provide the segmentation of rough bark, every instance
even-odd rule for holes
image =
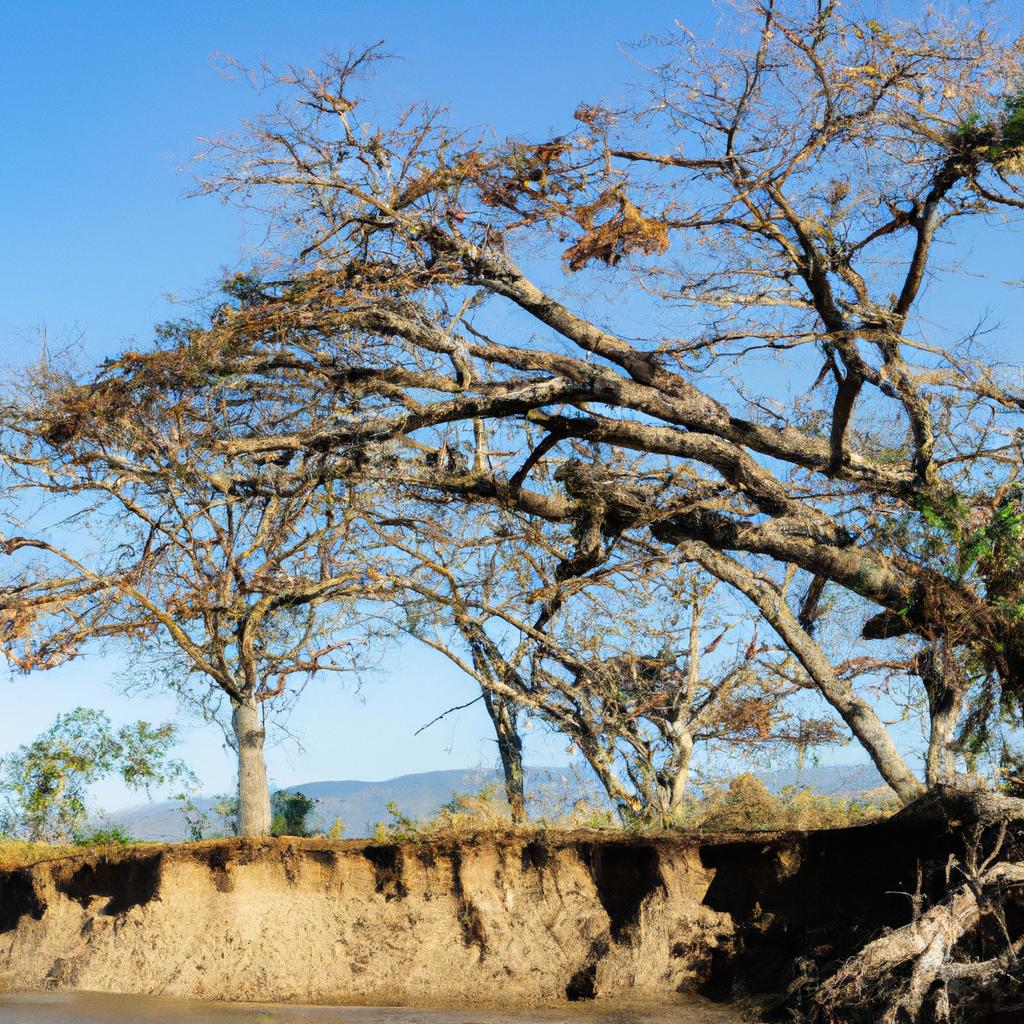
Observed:
[[[506,795],[514,824],[523,824],[526,820],[525,788],[522,752],[523,745],[517,722],[517,710],[513,701],[484,688],[483,695],[485,704],[494,726],[503,772]]]
[[[238,815],[237,834],[241,836],[257,836],[270,834],[271,814],[268,783],[264,754],[265,729],[262,721],[258,704],[253,700],[233,703],[232,722],[238,759]]]
[[[660,795],[663,801],[663,812],[667,818],[671,818],[682,806],[688,785],[694,744],[692,733],[681,727],[675,734],[674,755],[671,761],[671,775],[665,786],[660,786]]]
[[[930,728],[926,762],[926,781],[929,786],[952,782],[956,776],[955,753],[955,732],[965,698],[966,684],[952,655],[938,645],[932,644],[916,659],[928,699]]]

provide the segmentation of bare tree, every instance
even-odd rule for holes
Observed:
[[[756,625],[736,602],[717,599],[725,588],[672,557],[626,543],[583,576],[565,570],[573,558],[572,534],[565,528],[540,528],[518,516],[491,514],[457,521],[424,505],[380,527],[383,544],[410,559],[400,577],[405,591],[398,604],[401,627],[446,656],[479,682],[485,696],[514,714],[519,708],[565,735],[588,763],[623,816],[672,821],[683,809],[695,746],[744,757],[797,747],[802,750],[841,739],[835,724],[809,713],[811,681],[785,647],[759,641]],[[520,761],[518,771],[506,775],[506,787],[515,818],[525,811]]]
[[[679,30],[654,65],[650,97],[630,117],[582,104],[575,128],[553,141],[486,146],[447,127],[439,113],[419,108],[386,126],[352,92],[372,54],[329,61],[321,72],[292,71],[267,83],[285,92],[275,111],[211,148],[204,191],[259,204],[287,225],[285,253],[248,284],[249,306],[214,330],[217,372],[263,378],[286,370],[342,397],[353,413],[328,425],[261,429],[229,449],[253,454],[391,447],[390,479],[466,500],[509,506],[549,521],[574,522],[592,546],[631,533],[680,552],[746,596],[791,649],[905,802],[923,791],[873,708],[837,676],[804,626],[790,571],[809,598],[828,580],[864,598],[868,639],[915,635],[966,651],[983,669],[989,691],[1012,703],[1022,680],[1019,501],[1021,388],[1008,367],[944,344],[929,324],[925,286],[939,239],[956,245],[956,224],[995,213],[1013,219],[1024,204],[1017,182],[1024,142],[1019,94],[1020,49],[985,29],[939,22],[859,21],[833,5],[750,3],[735,28],[736,45],[708,45]],[[672,466],[655,487],[562,466],[556,482],[543,466],[575,438],[612,452],[635,450]],[[944,523],[963,570],[955,574],[901,545],[891,527],[898,521]],[[566,273],[529,274],[514,258],[515,249],[546,254],[561,244]],[[491,452],[468,463],[449,458],[472,450],[474,423],[506,423]],[[601,290],[630,286],[629,303],[604,302]],[[969,558],[985,542],[1005,552],[1000,558]]]
[[[212,461],[201,454],[209,437],[229,438],[247,417],[228,388],[185,398],[156,373],[146,392],[124,390],[115,371],[86,386],[41,368],[29,401],[23,391],[3,417],[6,513],[16,532],[0,538],[0,548],[11,558],[0,594],[0,645],[8,660],[25,672],[61,665],[94,644],[118,644],[129,658],[162,656],[167,684],[181,691],[210,687],[229,701],[233,741],[238,757],[239,833],[268,834],[271,816],[263,750],[266,708],[286,702],[305,681],[321,673],[353,671],[365,660],[363,599],[383,589],[383,577],[369,567],[361,541],[358,505],[343,494],[318,486],[318,460],[304,460],[290,487],[269,493],[241,481],[253,469],[251,459]],[[275,400],[267,398],[262,411],[250,406],[251,415],[266,415]]]

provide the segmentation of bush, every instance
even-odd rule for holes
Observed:
[[[315,808],[316,801],[297,791],[277,790],[271,798],[272,819],[271,834],[275,836],[290,836],[307,837],[312,833],[308,818]]]
[[[757,777],[749,773],[744,773],[731,780],[726,789],[712,788],[706,789],[698,809],[701,816],[700,826],[706,830],[723,832],[776,830],[787,827],[786,809],[782,801],[771,793]]]
[[[97,828],[76,832],[72,838],[74,846],[84,847],[110,845],[118,845],[125,846],[134,844],[140,841],[132,836],[120,826],[113,826],[108,828]]]
[[[708,832],[730,832],[804,830],[847,827],[876,819],[894,811],[899,805],[888,788],[854,797],[821,795],[808,788],[785,787],[777,794],[772,794],[756,776],[746,773],[733,778],[726,786],[706,786],[700,799],[695,799],[677,825],[682,828],[694,828]]]

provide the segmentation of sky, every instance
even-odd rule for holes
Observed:
[[[499,134],[540,134],[566,126],[579,101],[612,103],[642,72],[623,45],[670,29],[675,18],[700,31],[713,27],[719,8],[712,0],[647,0],[631,4],[601,0],[515,0],[502,4],[458,0],[208,1],[166,0],[162,3],[66,2],[18,3],[0,0],[0,127],[4,158],[0,208],[0,364],[17,366],[36,356],[43,324],[51,349],[75,341],[90,361],[148,341],[154,324],[181,313],[230,269],[245,265],[246,251],[259,241],[235,209],[211,199],[186,198],[192,182],[188,162],[201,137],[228,131],[257,108],[258,99],[244,82],[218,72],[218,55],[229,55],[244,64],[314,64],[325,49],[344,50],[380,41],[399,58],[381,74],[373,95],[396,106],[425,99],[450,108],[454,123],[491,126]],[[408,772],[493,765],[496,756],[487,718],[479,703],[415,737],[414,731],[447,707],[472,699],[475,686],[435,654],[405,646],[387,652],[379,672],[358,687],[315,682],[288,723],[295,740],[272,745],[268,757],[272,781],[278,787],[315,779],[381,779]],[[51,673],[0,678],[6,712],[0,723],[0,753],[32,739],[61,711],[79,705],[106,708],[115,722],[175,718],[174,700],[161,693],[124,700],[115,681],[132,666],[112,659],[84,658]],[[224,792],[232,786],[233,764],[217,728],[187,719],[180,753],[196,770],[208,792]],[[565,742],[536,728],[528,736],[528,761],[535,764],[566,763]],[[129,799],[118,785],[105,784],[96,795],[110,810]],[[989,269],[1011,266],[1009,245],[1000,243],[988,255]],[[862,759],[853,748],[835,755],[841,760]]]
[[[185,197],[193,182],[188,164],[200,137],[228,131],[258,108],[258,98],[244,82],[221,74],[219,54],[250,65],[314,64],[325,49],[343,51],[383,40],[394,60],[373,85],[375,98],[398,105],[426,99],[449,108],[456,123],[493,127],[498,134],[541,133],[567,123],[580,100],[612,100],[639,77],[637,66],[619,49],[647,33],[663,33],[676,19],[706,23],[716,12],[706,0],[632,4],[571,1],[488,4],[446,0],[239,2],[112,3],[101,0],[23,4],[0,2],[0,82],[4,188],[0,189],[0,364],[15,365],[36,357],[43,324],[51,350],[74,341],[91,361],[148,341],[154,324],[185,311],[188,301],[202,295],[258,241],[237,211],[214,200]],[[494,765],[496,754],[489,721],[479,703],[415,737],[414,731],[446,708],[473,699],[476,687],[438,655],[409,646],[388,651],[378,672],[360,684],[315,681],[287,724],[294,741],[282,737],[267,750],[272,783],[280,787],[317,779],[382,779],[409,772]],[[117,685],[132,668],[121,660],[85,657],[50,673],[0,677],[5,713],[0,725],[0,754],[32,739],[62,711],[81,705],[106,709],[115,722],[177,718],[174,700],[161,692],[125,700]],[[179,753],[194,768],[209,793],[230,790],[234,768],[218,728],[187,717]],[[536,727],[526,735],[529,763],[566,764],[565,741]],[[108,810],[135,799],[114,782],[99,785],[96,797]]]

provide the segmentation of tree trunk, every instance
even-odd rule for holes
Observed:
[[[662,795],[664,816],[670,820],[680,808],[687,789],[694,746],[693,737],[689,731],[680,727],[674,736],[673,755],[668,771],[668,776]]]
[[[736,588],[752,602],[801,663],[824,698],[839,714],[868,754],[883,778],[905,805],[921,796],[925,788],[905,763],[885,725],[872,706],[855,694],[849,682],[839,677],[826,653],[801,626],[781,595],[728,556],[700,541],[686,541],[679,545],[680,551],[703,566],[708,572]]]
[[[238,816],[237,835],[254,836],[269,835],[271,826],[271,812],[264,749],[265,732],[258,704],[253,700],[242,702],[233,702],[232,722],[238,759]]]
[[[514,701],[485,689],[483,691],[484,701],[494,726],[504,775],[505,788],[513,822],[517,824],[525,824],[526,818],[524,772],[522,756],[522,739],[518,729],[517,710]]]
[[[965,688],[962,677],[952,655],[934,643],[919,655],[917,666],[928,696],[930,729],[926,763],[926,782],[929,787],[942,783],[952,782],[955,778],[954,739],[965,695]]]

